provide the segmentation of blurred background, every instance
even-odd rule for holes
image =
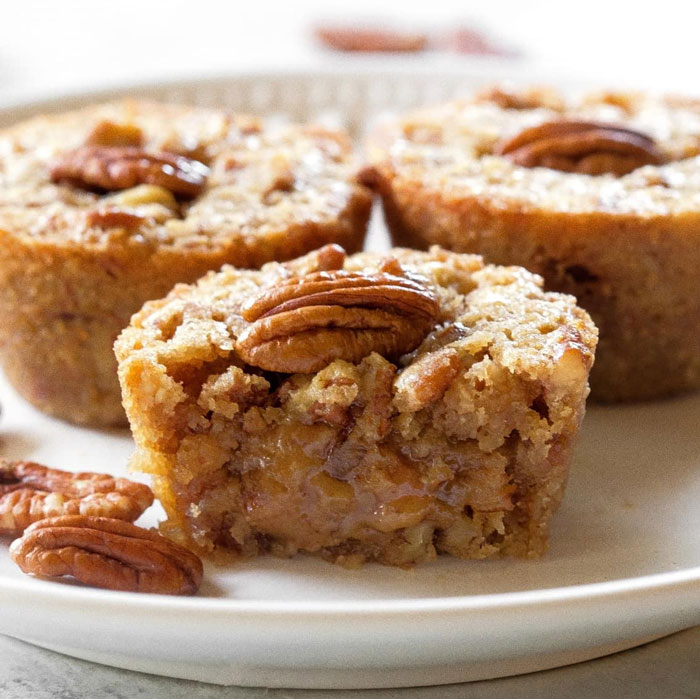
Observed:
[[[685,1],[636,3],[595,0],[574,3],[539,0],[475,2],[449,2],[438,0],[411,3],[358,0],[348,3],[296,0],[292,2],[218,2],[211,0],[123,0],[119,2],[6,0],[0,25],[0,100],[4,105],[29,96],[46,96],[89,88],[245,71],[335,69],[360,70],[379,65],[441,69],[465,66],[521,80],[555,78],[602,85],[642,87],[699,94],[697,66],[700,55],[697,34],[700,5]],[[357,28],[372,31],[358,36],[347,32]],[[381,49],[406,49],[402,54]]]

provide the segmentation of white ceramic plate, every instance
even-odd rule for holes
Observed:
[[[370,564],[354,572],[306,557],[286,561],[263,558],[228,568],[207,567],[205,584],[196,598],[174,598],[109,592],[23,577],[0,544],[0,632],[77,657],[131,669],[210,682],[285,687],[350,688],[404,686],[459,682],[538,670],[601,656],[700,623],[700,394],[674,400],[624,407],[592,407],[585,421],[565,501],[554,522],[550,552],[541,561],[461,561],[445,558],[408,572]],[[59,467],[123,474],[133,445],[127,431],[100,432],[70,426],[33,411],[0,379],[0,455],[9,458],[31,458]],[[229,80],[147,90],[157,97],[252,108],[241,96],[256,85]],[[322,84],[351,96],[341,102],[341,119],[360,123],[354,102],[372,112],[362,94],[372,95],[370,78],[339,75]],[[312,103],[312,94],[326,95],[313,76],[296,76],[296,90]],[[453,77],[442,82],[440,97],[485,77]],[[413,75],[406,105],[429,83]],[[292,91],[289,77],[267,89]],[[154,525],[158,513],[154,508],[140,523]],[[400,99],[399,88],[381,99]],[[0,123],[20,111],[0,113]],[[376,229],[372,244],[381,244],[381,232]],[[58,100],[41,106],[57,108]]]
[[[226,569],[209,566],[199,597],[189,599],[107,592],[23,577],[0,545],[0,632],[82,658],[141,671],[221,683],[295,687],[377,687],[448,683],[519,673],[575,662],[619,650],[700,622],[700,456],[698,451],[699,395],[636,407],[592,408],[586,418],[565,501],[554,522],[550,552],[540,561],[461,561],[445,558],[408,572],[371,564],[352,572],[312,558],[285,560],[262,558]],[[34,458],[56,466],[122,473],[133,444],[125,431],[107,433],[72,427],[44,416],[19,400],[5,383],[0,383],[3,417],[0,432],[0,454],[10,458]]]

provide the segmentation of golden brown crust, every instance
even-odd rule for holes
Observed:
[[[354,180],[355,166],[347,138],[341,133],[308,126],[288,126],[277,131],[252,118],[219,111],[124,100],[54,117],[40,117],[0,133],[0,304],[0,359],[16,390],[42,410],[76,422],[92,424],[121,424],[125,423],[112,348],[113,340],[144,301],[165,295],[176,282],[189,282],[227,262],[253,269],[270,260],[289,259],[332,241],[354,251],[361,247],[371,204],[370,193]],[[186,181],[176,173],[176,181],[142,176],[146,162],[148,174],[159,156],[177,163],[205,162],[210,174],[184,190],[177,184]],[[92,152],[136,152],[148,154],[114,170],[113,160],[99,160],[88,168],[84,157],[78,164],[93,177],[76,188],[75,152],[87,143]],[[52,183],[50,169],[72,152],[74,170],[59,168]],[[127,185],[137,185],[121,191],[98,194],[89,188]],[[279,173],[292,173],[284,191],[279,188]],[[190,197],[203,185],[203,192],[193,200],[183,200],[181,194]],[[161,162],[157,172],[170,171]]]
[[[631,94],[605,93],[586,97],[578,107],[530,98],[517,105],[488,97],[452,104],[406,117],[384,132],[382,142],[374,147],[375,185],[382,195],[386,219],[396,243],[424,249],[435,243],[460,252],[478,252],[494,263],[522,265],[544,277],[548,288],[574,295],[591,314],[601,333],[596,365],[591,377],[593,397],[599,400],[628,400],[652,398],[700,387],[700,335],[694,331],[700,321],[700,290],[695,272],[700,264],[700,220],[698,164],[700,149],[700,111],[696,103]],[[667,164],[641,167],[622,177],[564,173],[543,167],[523,168],[491,153],[497,142],[516,136],[524,128],[563,118],[611,122],[652,135]]]
[[[394,565],[411,565],[444,552],[469,558],[503,555],[537,556],[546,546],[549,519],[561,498],[574,436],[582,419],[597,330],[570,297],[542,292],[540,279],[522,269],[485,266],[477,256],[452,254],[436,248],[427,253],[396,249],[391,259],[367,252],[347,257],[342,268],[349,273],[371,276],[400,265],[407,275],[418,275],[438,301],[438,313],[419,347],[395,362],[375,351],[351,362],[331,358],[314,374],[267,373],[246,364],[237,341],[256,320],[245,319],[246,310],[262,291],[318,269],[323,257],[318,252],[282,265],[272,263],[255,272],[227,267],[192,286],[179,285],[165,299],[147,303],[116,343],[125,402],[137,446],[134,467],[153,473],[155,489],[169,516],[163,532],[202,551],[226,549],[243,556],[266,552],[287,556],[303,550],[350,566],[371,559]]]

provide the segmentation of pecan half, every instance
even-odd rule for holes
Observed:
[[[51,518],[37,522],[27,529],[22,536],[10,545],[10,555],[23,572],[51,578],[70,576],[87,585],[113,590],[180,595],[194,594],[200,586],[203,575],[202,563],[196,555],[159,534],[117,519],[76,515]]]
[[[315,33],[320,42],[329,48],[346,52],[418,52],[424,50],[428,44],[428,36],[422,33],[379,28],[359,27],[328,26],[316,28]]]
[[[142,184],[154,184],[185,197],[195,197],[201,193],[210,169],[201,162],[176,154],[165,152],[154,154],[136,146],[101,146],[87,145],[65,153],[51,166],[50,175],[54,182],[65,181],[80,187],[93,188],[109,191],[126,189]]]
[[[137,519],[153,502],[153,494],[148,486],[121,478],[117,478],[104,474],[84,472],[74,473],[49,468],[36,463],[25,461],[12,462],[0,460],[0,534],[21,532],[32,523],[48,517],[73,514],[104,516],[130,521]]]
[[[289,373],[313,373],[337,358],[355,362],[374,351],[386,357],[397,357],[415,348],[435,323],[439,312],[437,297],[421,280],[381,270],[375,274],[335,270],[317,272],[284,280],[252,300],[242,310],[243,318],[252,323],[239,336],[236,347],[239,354],[247,363],[267,370]],[[384,267],[397,273],[402,271],[398,263]]]
[[[662,163],[663,159],[652,138],[640,132],[612,124],[593,122],[560,120],[545,123],[526,129],[515,136],[499,143],[494,150],[496,154],[505,156],[516,164],[525,167],[546,167],[563,171],[595,175],[609,173],[621,176],[645,165]]]

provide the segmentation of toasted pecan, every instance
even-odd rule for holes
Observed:
[[[86,145],[97,146],[141,146],[143,139],[143,132],[139,127],[133,124],[125,123],[116,123],[109,120],[102,120],[96,124],[86,139]]]
[[[56,182],[65,181],[84,188],[95,188],[107,191],[127,189],[142,184],[151,184],[160,186],[176,194],[186,197],[195,197],[201,193],[210,169],[201,162],[179,155],[167,152],[151,153],[138,146],[110,146],[86,145],[63,154],[50,168],[51,179]]]
[[[79,515],[50,518],[37,522],[27,529],[22,536],[11,544],[10,555],[24,573],[53,578],[70,576],[87,585],[113,590],[179,595],[190,595],[196,593],[202,581],[203,571],[201,560],[194,554],[159,534],[117,519]]]
[[[245,362],[268,370],[291,373],[313,373],[335,359],[358,361],[373,351],[388,357],[397,357],[415,348],[435,322],[439,311],[437,300],[432,291],[420,280],[383,271],[368,273],[332,270],[316,272],[283,280],[250,301],[242,310],[243,318],[251,323],[238,338],[236,349]],[[395,272],[402,271],[397,263],[387,268]]]
[[[434,352],[428,352],[418,358],[415,362],[404,368],[397,378],[395,384],[395,403],[402,412],[415,412],[431,404],[440,399],[458,374],[461,364],[458,353],[454,348],[444,347]]]
[[[137,519],[153,502],[153,494],[148,486],[122,478],[117,478],[104,474],[85,472],[74,473],[50,468],[33,462],[0,460],[0,534],[21,532],[34,522],[49,517],[77,514],[103,516],[129,521]]]
[[[422,51],[427,48],[429,41],[428,36],[423,33],[380,28],[360,27],[327,26],[316,28],[316,36],[323,44],[329,48],[346,52],[396,52],[409,53]]]
[[[131,231],[139,229],[146,221],[146,217],[133,211],[129,211],[112,206],[107,206],[96,209],[92,209],[86,212],[85,217],[86,225],[90,227],[105,228],[111,228],[116,227]]]
[[[621,176],[645,165],[658,165],[664,161],[653,139],[641,132],[611,124],[583,121],[557,120],[530,127],[496,145],[494,153],[504,156],[523,167],[547,167],[563,171],[596,175],[609,173]]]

